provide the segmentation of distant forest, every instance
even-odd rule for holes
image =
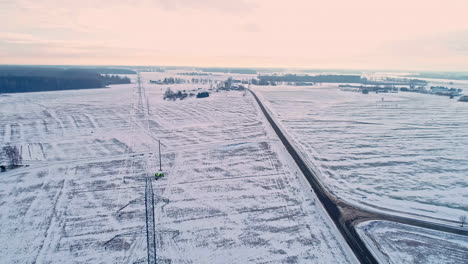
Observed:
[[[263,75],[258,76],[258,80],[254,79],[251,80],[253,85],[276,85],[282,83],[288,84],[292,84],[297,86],[304,85],[310,85],[316,83],[350,83],[355,84],[378,85],[408,85],[412,88],[418,86],[423,86],[427,85],[427,81],[417,79],[399,78],[386,78],[378,80],[370,80],[366,78],[359,75],[304,75],[289,74],[285,75]]]
[[[186,72],[188,73],[183,72],[181,73],[177,73],[177,75],[192,76],[208,76],[211,74],[207,73],[191,72]]]
[[[94,69],[89,69],[91,70],[101,74],[137,74],[137,72],[133,70],[125,69],[106,68],[96,68]]]
[[[126,77],[122,77],[115,75],[102,75],[94,70],[84,69],[68,69],[41,67],[0,67],[0,93],[15,93],[30,92],[49,91],[66,90],[81,89],[102,88],[112,84],[126,84],[130,83],[130,79]]]
[[[253,69],[241,68],[200,68],[199,70],[203,71],[204,72],[226,73],[245,74],[257,74],[257,71]]]
[[[266,75],[262,76],[261,74],[258,78],[259,79],[258,84],[261,85],[273,85],[277,83],[285,82],[290,83],[294,82],[297,83],[365,83],[367,80],[358,75],[318,75],[314,76],[308,75],[304,75],[288,74],[286,75]]]
[[[411,77],[415,77],[433,79],[439,79],[458,80],[468,80],[468,74],[466,73],[420,73],[422,74],[412,75],[411,76]]]

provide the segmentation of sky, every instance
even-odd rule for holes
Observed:
[[[79,0],[0,0],[0,64],[113,65],[163,65],[231,67],[266,67],[328,69],[378,69],[413,70],[468,71],[468,0],[232,0]]]

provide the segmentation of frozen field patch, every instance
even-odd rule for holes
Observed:
[[[464,236],[435,231],[423,228],[416,227],[384,221],[371,221],[358,224],[357,230],[360,235],[376,257],[383,263],[437,263],[466,263],[468,256],[468,238]]]
[[[316,165],[322,178],[332,192],[345,200],[382,209],[390,209],[402,212],[455,221],[468,210],[468,186],[466,180],[466,172],[468,168],[468,104],[451,100],[447,97],[409,93],[387,94],[364,94],[341,91],[335,86],[298,87],[284,86],[254,87],[308,159]]]

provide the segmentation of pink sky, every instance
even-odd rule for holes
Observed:
[[[197,0],[109,0],[105,1],[85,0],[0,0],[0,64],[75,64],[98,65],[177,65],[255,67],[328,68],[390,69],[413,70],[445,70],[468,71],[468,0],[462,0],[353,0],[293,0],[287,1],[265,0]]]

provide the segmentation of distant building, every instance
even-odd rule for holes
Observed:
[[[436,94],[441,93],[446,93],[450,90],[449,89],[448,87],[438,86],[431,86],[430,88],[432,93]]]
[[[432,95],[433,94],[440,95],[449,96],[454,97],[452,96],[457,96],[461,95],[462,89],[450,88],[442,86],[432,86],[430,87]]]

